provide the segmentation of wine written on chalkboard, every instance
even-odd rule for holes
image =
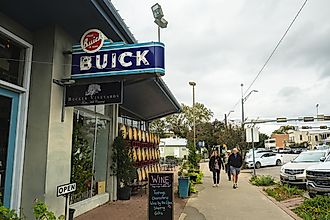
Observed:
[[[173,199],[173,173],[149,173],[149,191],[148,204],[149,220],[172,220],[174,215],[174,211],[173,206],[174,206]]]

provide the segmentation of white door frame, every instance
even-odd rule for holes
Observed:
[[[25,48],[26,48],[25,53],[24,66],[23,83],[23,87],[0,80],[0,87],[2,87],[15,92],[19,94],[19,106],[17,118],[16,143],[14,157],[14,161],[12,182],[11,199],[10,204],[10,208],[19,211],[21,204],[21,196],[23,173],[24,156],[26,139],[26,128],[28,105],[29,91],[31,71],[32,58],[32,54],[33,46],[29,43],[11,32],[0,26],[0,33],[10,38]]]

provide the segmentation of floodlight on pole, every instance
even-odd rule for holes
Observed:
[[[157,3],[151,7],[151,9],[153,13],[154,18],[155,18],[154,22],[157,24],[158,28],[158,40],[160,43],[160,28],[167,28],[168,22],[168,21],[163,18],[164,16],[162,9],[160,5],[160,4]]]

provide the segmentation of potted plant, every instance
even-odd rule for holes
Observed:
[[[112,158],[113,162],[111,167],[113,171],[113,174],[117,176],[117,180],[118,186],[117,185],[118,192],[117,190],[118,199],[123,200],[129,200],[130,198],[132,188],[128,185],[131,184],[136,176],[136,170],[134,166],[133,165],[133,161],[129,153],[129,147],[124,145],[126,144],[125,143],[122,135],[119,135],[119,136],[115,138],[113,145],[113,154]]]
[[[180,198],[186,198],[189,196],[190,178],[188,175],[188,162],[183,162],[178,172],[178,193]]]

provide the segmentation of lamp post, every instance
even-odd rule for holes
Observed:
[[[241,85],[241,97],[242,113],[242,128],[244,128],[244,120],[245,122],[244,113],[244,104],[247,100],[250,95],[254,92],[259,92],[256,90],[251,90],[244,98],[243,87],[243,82]]]
[[[196,124],[195,116],[195,89],[196,83],[192,81],[188,83],[190,84],[188,85],[192,86],[193,90],[193,140],[195,148],[196,146],[196,127],[195,124],[196,126],[195,122]]]
[[[158,28],[158,42],[160,42],[160,28],[166,28],[168,24],[168,22],[163,18],[164,16],[161,6],[157,3],[151,7],[153,14],[154,18],[155,18],[154,22],[157,24]]]
[[[225,125],[227,128],[227,123],[230,113],[234,112],[234,110],[230,110],[226,115],[225,113]]]
[[[317,102],[316,107],[316,114],[317,112],[316,117],[318,117],[319,113],[319,104]]]

